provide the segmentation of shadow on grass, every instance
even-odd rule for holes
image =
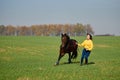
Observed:
[[[80,64],[80,61],[78,61],[69,63],[68,62],[60,63],[59,65],[71,64]],[[86,65],[90,65],[95,64],[95,62],[90,62]],[[82,64],[85,65],[87,64]]]
[[[95,64],[95,62],[89,62],[88,65]]]
[[[66,65],[67,63],[67,65],[70,64],[79,64],[80,66],[80,61],[78,61],[69,63],[68,62],[60,63],[59,65]],[[96,63],[94,62],[90,62],[88,64],[84,64],[81,66],[87,65],[91,65]],[[54,66],[58,66],[58,65],[54,65]]]

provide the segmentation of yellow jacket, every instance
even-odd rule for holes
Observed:
[[[86,50],[90,50],[90,52],[93,48],[93,44],[92,40],[86,40],[82,43],[77,45],[81,47],[82,45]]]

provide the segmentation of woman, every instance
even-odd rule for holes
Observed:
[[[81,47],[82,45],[84,48],[82,52],[82,54],[80,63],[81,67],[83,63],[83,59],[85,58],[85,64],[88,64],[88,58],[93,48],[92,35],[88,33],[87,34],[86,40],[84,40],[84,42],[80,44],[77,45]]]

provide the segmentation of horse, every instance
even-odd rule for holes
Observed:
[[[58,59],[56,63],[55,64],[55,65],[59,65],[60,60],[67,52],[69,56],[68,60],[68,63],[71,63],[71,59],[73,59],[77,58],[78,53],[77,50],[78,46],[77,43],[76,45],[77,41],[73,39],[69,39],[71,38],[65,33],[66,34],[61,34],[61,40],[62,44],[60,45],[60,49]],[[71,55],[71,53],[72,53],[72,54]]]

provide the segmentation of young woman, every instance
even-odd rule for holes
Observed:
[[[85,59],[85,64],[88,64],[88,58],[93,48],[92,35],[88,33],[87,34],[86,40],[83,41],[83,43],[77,45],[81,47],[82,46],[85,48],[83,49],[81,59],[80,64],[82,67],[84,57]]]

